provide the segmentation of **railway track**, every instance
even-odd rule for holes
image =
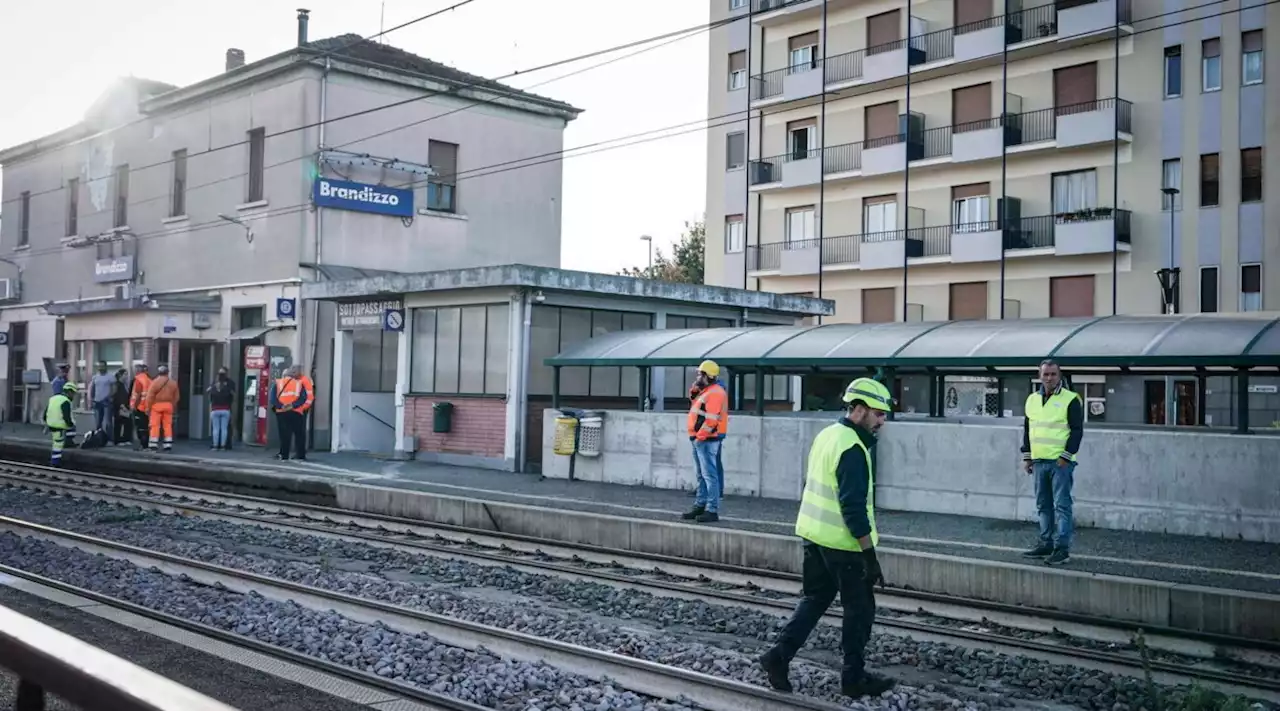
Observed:
[[[417,521],[203,490],[97,474],[56,470],[22,463],[0,462],[0,484],[152,509],[400,549],[412,552],[643,590],[658,595],[747,607],[780,615],[790,614],[799,582],[791,575],[562,543]],[[1157,682],[1175,684],[1194,681],[1225,691],[1280,703],[1280,678],[1220,668],[1211,664],[1153,659],[1144,664],[1137,652],[1064,644],[1059,634],[1040,637],[1010,634],[1007,630],[1072,633],[1088,639],[1125,643],[1139,627],[1121,622],[910,591],[893,590],[880,597],[881,605],[899,613],[876,621],[892,633],[1136,676],[1149,670]],[[1142,629],[1148,648],[1211,660],[1225,656],[1244,662],[1273,662],[1280,650],[1280,644],[1169,630]],[[677,682],[636,679],[635,691],[663,690],[666,695]],[[755,707],[737,700],[734,709]],[[714,708],[721,699],[707,697]],[[610,671],[610,678],[626,678]]]

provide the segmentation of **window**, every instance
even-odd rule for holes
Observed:
[[[20,193],[19,204],[19,237],[18,246],[25,246],[29,245],[30,237],[30,203],[31,195],[29,191],[24,191]]]
[[[971,232],[982,231],[988,228],[987,222],[990,214],[989,183],[958,186],[952,188],[953,211],[951,220],[953,232]]]
[[[1242,33],[1242,81],[1244,85],[1260,84],[1263,80],[1264,70],[1264,39],[1262,29]]]
[[[729,0],[729,9],[732,10],[740,9],[747,6],[747,0]]]
[[[653,317],[647,313],[632,313],[539,305],[534,305],[530,327],[529,366],[529,393],[536,396],[548,396],[552,394],[554,380],[552,367],[546,365],[544,361],[576,343],[617,330],[628,331],[651,330]],[[561,370],[561,395],[619,397],[633,399],[639,395],[639,372],[636,368],[600,367],[566,367]]]
[[[745,164],[745,134],[742,132],[729,133],[726,137],[726,170],[732,170],[742,168]]]
[[[698,373],[696,367],[666,367],[665,372],[664,398],[681,401],[687,407],[687,397],[688,389]],[[666,319],[666,329],[670,330],[687,329],[728,328],[734,325],[733,321],[725,319],[709,318],[675,315],[668,315]],[[727,387],[732,386],[723,376]]]
[[[882,196],[864,199],[864,221],[863,228],[864,234],[872,234],[895,231],[897,227],[896,196]]]
[[[1219,154],[1200,155],[1200,207],[1213,207],[1219,205],[1219,188],[1220,184],[1219,167]]]
[[[1181,46],[1165,47],[1164,62],[1164,94],[1166,98],[1176,98],[1182,95],[1182,60]]]
[[[818,61],[818,54],[817,49],[819,33],[815,31],[792,37],[788,39],[789,51],[789,58],[788,73],[795,73],[806,72],[817,68]]]
[[[458,145],[442,141],[430,140],[428,146],[428,163],[437,173],[428,181],[427,209],[452,213],[457,211],[456,196]]]
[[[1221,41],[1217,38],[1202,41],[1202,90],[1206,92],[1219,91],[1222,85],[1221,66]]]
[[[172,157],[172,176],[170,217],[177,217],[186,215],[185,203],[187,180],[187,149],[181,149],[173,152]]]
[[[1241,265],[1240,280],[1240,295],[1239,310],[1243,312],[1262,311],[1261,268],[1260,264]]]
[[[1053,213],[1058,217],[1098,207],[1097,176],[1095,169],[1055,174],[1052,179],[1052,195]]]
[[[788,139],[788,152],[789,160],[803,160],[817,157],[818,143],[818,133],[816,119],[809,118],[787,123]]]
[[[120,228],[128,225],[128,204],[130,167],[126,164],[117,167],[115,172],[114,181],[115,198],[114,205],[113,227]]]
[[[66,192],[67,190],[67,204],[66,237],[73,237],[78,235],[78,210],[79,188],[79,178],[72,178],[67,181]]]
[[[1162,171],[1162,189],[1175,189],[1181,192],[1182,180],[1181,159],[1170,159],[1163,162]],[[1170,195],[1162,193],[1162,210],[1167,211],[1181,209],[1181,194]]]
[[[504,304],[413,309],[410,376],[410,387],[413,392],[474,395],[505,395],[507,391],[507,362],[509,347],[509,306]]]
[[[814,206],[806,206],[786,210],[786,227],[785,242],[790,247],[799,247],[810,246],[802,243],[816,238],[815,221],[816,212]]]
[[[738,51],[729,54],[729,66],[728,89],[732,91],[745,88],[747,83],[746,51]]]
[[[1263,155],[1262,148],[1250,148],[1241,150],[1241,202],[1254,202],[1263,200]]]
[[[380,393],[389,393],[395,390],[397,372],[399,333],[382,331],[381,329],[361,329],[352,331],[352,373],[351,388],[353,392]]]
[[[743,215],[733,215],[726,217],[725,230],[725,253],[738,253],[744,251],[745,243],[745,227]]]
[[[248,203],[258,202],[264,200],[265,143],[265,128],[257,128],[248,132],[249,154],[248,189],[246,199]]]
[[[1203,313],[1214,313],[1219,310],[1218,303],[1219,292],[1218,277],[1218,269],[1215,265],[1211,267],[1202,267],[1200,271],[1199,302],[1199,310]]]

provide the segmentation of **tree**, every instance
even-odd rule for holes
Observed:
[[[621,271],[621,275],[670,282],[700,284],[704,283],[705,222],[701,221],[686,222],[686,229],[680,240],[675,244],[670,258],[666,256],[661,248],[655,248],[652,267],[643,268],[626,268]]]

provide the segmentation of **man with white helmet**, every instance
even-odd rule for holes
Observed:
[[[848,408],[844,417],[817,434],[809,453],[805,487],[795,529],[803,542],[802,599],[772,648],[759,659],[771,686],[782,691],[792,691],[788,676],[789,664],[839,593],[843,607],[842,634],[842,693],[851,697],[876,696],[893,687],[893,680],[865,672],[864,649],[869,639],[875,612],[874,585],[885,583],[875,551],[878,540],[873,501],[875,436],[892,408],[892,397],[887,387],[871,378],[858,378],[847,387],[842,399]]]
[[[61,464],[64,449],[68,440],[74,441],[76,434],[75,424],[72,415],[72,399],[78,394],[78,386],[73,382],[68,381],[63,383],[59,391],[49,399],[45,414],[45,425],[51,433],[52,440],[51,455],[51,465],[56,467]]]

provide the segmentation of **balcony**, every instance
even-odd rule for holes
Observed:
[[[752,15],[754,23],[760,26],[771,26],[790,22],[811,16],[816,17],[821,15],[823,0],[752,0]],[[827,0],[828,11],[835,10],[854,5],[859,0]]]
[[[769,71],[752,77],[751,104],[753,108],[763,108],[818,96],[825,91],[840,92],[850,89],[872,90],[891,86],[903,80],[908,70],[924,79],[972,69],[964,64],[999,64],[1007,45],[1011,60],[1057,50],[1059,44],[1073,45],[1093,41],[1092,36],[1104,31],[1113,31],[1118,19],[1124,34],[1132,33],[1132,0],[1095,0],[1061,10],[1054,4],[1047,4],[963,25],[914,34],[910,37],[854,51],[833,53],[805,68],[820,71],[821,77],[786,80],[791,68]],[[769,17],[786,21],[797,19],[807,12],[821,10],[820,0],[755,0],[756,6]]]
[[[775,190],[816,185],[824,177],[829,182],[902,172],[909,166],[917,168],[1000,159],[1006,149],[1010,156],[1042,154],[1058,149],[1110,143],[1117,134],[1122,142],[1132,142],[1132,106],[1127,100],[1107,98],[1084,103],[1019,113],[957,125],[923,129],[923,117],[916,115],[901,120],[911,126],[911,131],[892,136],[822,148],[821,174],[818,167],[817,150],[752,161],[749,181],[753,190]]]
[[[932,226],[866,234],[839,235],[817,240],[766,243],[747,247],[748,271],[758,274],[764,272],[785,276],[816,274],[820,268],[835,267],[868,270],[901,268],[906,263],[967,263],[1000,261],[1002,251],[1012,256],[1035,249],[1041,254],[1068,255],[1110,253],[1113,247],[1113,231],[1117,244],[1130,245],[1132,216],[1129,211],[1104,207],[1059,214],[1010,219],[1008,229],[1001,230],[998,221]]]

